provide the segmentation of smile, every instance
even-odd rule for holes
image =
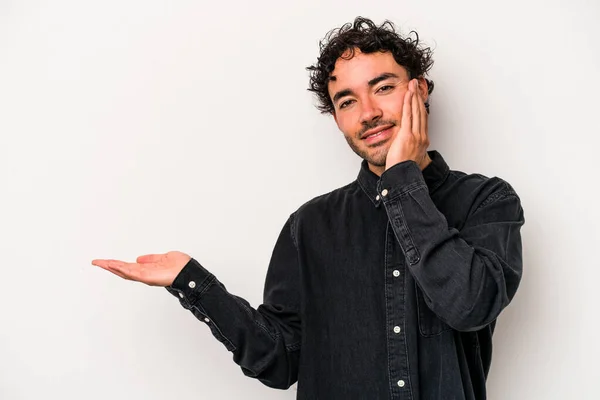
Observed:
[[[391,135],[392,130],[392,126],[388,127],[371,133],[369,132],[361,138],[366,142],[366,143],[371,144],[379,142],[384,140],[390,137]]]

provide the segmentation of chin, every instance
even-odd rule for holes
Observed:
[[[367,162],[372,165],[379,167],[385,167],[387,159],[387,156],[375,155],[374,156],[370,156],[366,158]]]
[[[366,160],[373,165],[380,167],[384,167],[386,165],[388,149],[386,148],[368,155],[370,156]]]
[[[369,164],[380,167],[385,167],[386,163],[387,155],[389,148],[388,143],[385,143],[380,146],[374,147],[361,146],[361,143],[350,140],[346,136],[346,140],[356,155],[357,155],[362,159],[366,160]]]

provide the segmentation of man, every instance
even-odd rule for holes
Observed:
[[[227,292],[223,284],[194,258],[180,252],[141,256],[135,264],[114,260],[93,260],[95,264],[124,278],[164,287],[195,315],[232,354],[244,373],[274,388],[287,388],[298,380],[298,399],[485,399],[485,384],[491,362],[492,338],[496,319],[513,297],[521,280],[522,266],[520,229],[525,219],[518,195],[506,181],[451,170],[437,151],[428,151],[428,99],[434,83],[424,78],[432,64],[430,49],[419,46],[419,41],[401,37],[389,21],[379,26],[367,19],[361,18],[330,33],[322,43],[319,61],[311,68],[310,90],[316,93],[321,111],[331,113],[351,148],[364,160],[355,182],[309,201],[289,216],[274,248],[265,283],[264,303],[254,310],[247,301]]]

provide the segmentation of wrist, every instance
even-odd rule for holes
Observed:
[[[423,159],[419,164],[419,167],[422,172],[432,161],[428,153],[425,153],[425,155]]]
[[[432,161],[427,152],[426,152],[424,156],[419,160],[415,160],[405,159],[407,160],[399,159],[387,159],[386,162],[385,170],[389,169],[395,165],[405,161],[414,161],[419,167],[422,172]]]

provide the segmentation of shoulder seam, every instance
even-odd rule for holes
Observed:
[[[504,188],[491,194],[479,205],[475,211],[476,212],[482,208],[499,200],[508,197],[513,196],[518,198],[518,196],[512,187],[505,182],[504,184]]]

